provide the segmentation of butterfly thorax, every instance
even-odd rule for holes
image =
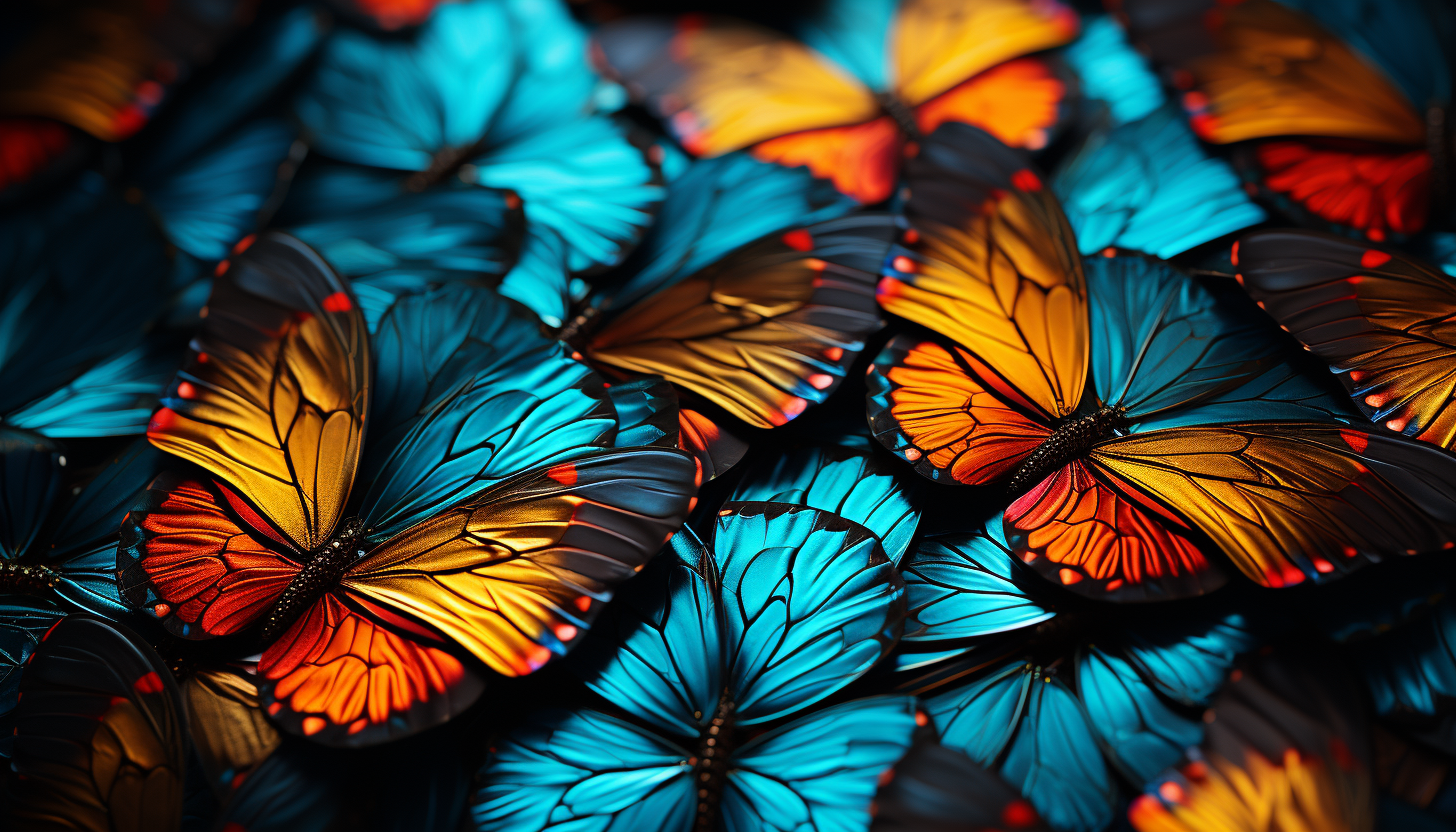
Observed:
[[[463,180],[473,181],[473,176],[466,175],[465,164],[468,159],[477,154],[480,143],[456,147],[445,147],[434,154],[427,169],[411,174],[405,181],[405,189],[412,192],[421,192],[453,175],[459,174]]]
[[[1050,436],[1045,440],[1025,459],[1008,480],[1007,487],[1011,495],[1019,496],[1034,487],[1063,466],[1086,455],[1095,444],[1114,435],[1117,429],[1126,425],[1125,409],[1120,406],[1104,406],[1099,410],[1070,418],[1057,425]]]
[[[341,524],[330,539],[311,553],[311,557],[289,583],[264,619],[261,634],[263,644],[271,644],[288,629],[309,606],[338,584],[347,568],[364,553],[360,546],[365,530],[362,522],[356,518],[350,518]]]
[[[890,117],[909,141],[918,142],[923,140],[913,110],[902,101],[891,93],[885,92],[876,95],[877,102],[884,114]]]
[[[693,763],[693,774],[696,785],[697,806],[694,832],[710,832],[717,828],[718,810],[729,769],[729,760],[735,745],[735,704],[730,693],[725,690],[720,698],[717,708],[706,727],[701,731]]]
[[[46,566],[35,564],[27,564],[10,561],[0,561],[0,593],[7,594],[11,593],[38,596],[47,596],[60,582],[60,575]]]

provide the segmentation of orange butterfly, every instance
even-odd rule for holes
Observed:
[[[1068,88],[1046,60],[1030,55],[1063,45],[1076,37],[1077,15],[1053,0],[905,0],[899,3],[834,3],[825,18],[805,27],[804,42],[743,22],[721,18],[635,19],[606,25],[595,35],[594,54],[600,66],[664,119],[689,152],[706,157],[748,148],[756,158],[792,166],[804,165],[862,203],[881,202],[892,193],[903,156],[912,153],[917,140],[948,120],[977,124],[1012,145],[1036,149],[1046,145]]]

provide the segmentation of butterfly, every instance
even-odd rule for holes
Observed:
[[[1316,381],[1287,361],[1280,341],[1217,286],[1201,284],[1160,262],[1136,256],[1078,258],[1072,231],[1052,194],[1020,154],[973,127],[947,124],[926,142],[909,171],[908,226],[891,254],[878,296],[884,310],[934,330],[941,338],[909,333],[893,338],[869,370],[868,414],[875,437],[933,481],[1003,487],[1011,501],[1004,514],[1006,539],[1019,558],[1048,578],[1084,595],[1117,600],[1148,600],[1198,595],[1225,583],[1226,570],[1214,557],[1219,550],[1249,578],[1270,587],[1335,577],[1384,556],[1442,549],[1456,530],[1456,460],[1436,449],[1353,426],[1360,419]]]
[[[1376,800],[1368,719],[1350,681],[1328,652],[1296,642],[1279,651],[1252,656],[1231,675],[1231,681],[1208,711],[1206,738],[1181,764],[1149,782],[1145,793],[1130,804],[1127,815],[1137,832],[1237,832],[1272,829],[1372,830],[1375,826]]]
[[[1000,830],[1027,830],[1031,832],[1045,832],[1050,828],[1042,823],[1034,808],[1002,780],[960,753],[934,742],[917,742],[893,768],[893,775],[876,795],[874,819],[869,832],[992,832]]]
[[[55,172],[83,161],[93,142],[119,142],[140,130],[193,68],[207,62],[216,48],[245,22],[254,3],[237,0],[210,2],[195,0],[158,5],[132,0],[95,0],[58,7],[30,2],[15,8],[11,22],[17,35],[24,33],[0,64],[0,191],[46,183]]]
[[[1294,230],[1272,230],[1241,236],[1236,252],[1237,280],[1268,314],[1329,365],[1364,414],[1390,430],[1450,449],[1456,441],[1456,413],[1448,404],[1456,370],[1456,334],[1448,333],[1444,312],[1456,299],[1456,281],[1440,270],[1411,256],[1323,233]]]
[[[527,675],[575,642],[614,587],[644,564],[684,517],[695,492],[693,465],[683,453],[658,447],[614,447],[618,420],[599,380],[484,290],[455,285],[397,301],[371,337],[349,287],[311,250],[294,238],[270,231],[217,276],[202,328],[147,431],[152,444],[199,467],[169,471],[152,482],[147,500],[128,515],[117,557],[125,599],[182,638],[210,638],[250,632],[265,646],[257,671],[264,710],[286,730],[332,745],[367,745],[441,722],[468,706],[482,689],[482,677],[453,654],[452,643],[504,676]]]
[[[81,183],[5,221],[0,238],[0,316],[9,323],[0,355],[0,434],[58,439],[140,434],[177,361],[167,336],[147,331],[164,313],[168,265],[164,242],[144,211],[110,194],[98,180],[83,176]]]
[[[777,473],[734,494],[718,509],[706,542],[686,529],[673,538],[672,553],[663,555],[626,587],[578,668],[590,688],[609,700],[618,716],[588,707],[538,712],[498,743],[482,770],[472,809],[474,829],[527,830],[572,823],[603,828],[859,828],[866,825],[877,778],[905,752],[922,716],[909,696],[885,695],[817,705],[873,667],[898,638],[904,611],[901,583],[877,533],[900,524],[901,510],[845,518],[815,506],[864,507],[899,499],[893,475],[876,475],[856,483],[833,473],[864,463],[833,454],[804,457],[807,468],[786,478]],[[802,502],[788,503],[736,499],[779,490],[792,480]],[[824,488],[801,487],[817,480]]]
[[[1280,4],[1271,0],[1252,0],[1230,5],[1195,0],[1174,6],[1125,0],[1117,8],[1136,39],[1147,47],[1154,61],[1166,66],[1199,138],[1217,144],[1238,144],[1259,188],[1297,218],[1353,230],[1373,240],[1418,232],[1427,224],[1431,206],[1445,201],[1452,137],[1439,113],[1450,101],[1450,66],[1428,8],[1416,1],[1373,4],[1358,2]]]
[[[1209,156],[1201,149],[1177,105],[1167,101],[1157,79],[1110,18],[1098,16],[1086,22],[1083,36],[1065,51],[1068,60],[1083,81],[1083,99],[1106,107],[1075,151],[1055,171],[1050,182],[1076,235],[1079,252],[1088,255],[1113,247],[1144,252],[1166,259],[1264,220],[1267,215],[1245,195],[1238,177],[1225,161]]]
[[[338,30],[323,46],[316,70],[299,91],[293,106],[314,150],[330,159],[375,170],[385,198],[408,191],[423,191],[450,180],[515,193],[524,207],[526,235],[519,256],[499,287],[501,292],[533,308],[550,327],[564,324],[570,304],[586,292],[579,276],[619,262],[642,235],[664,193],[647,147],[610,114],[615,99],[586,64],[586,35],[561,4],[475,1],[442,5],[421,27],[403,38],[349,30]],[[317,220],[329,205],[312,209]]]
[[[1186,747],[1198,743],[1203,730],[1197,710],[1215,695],[1237,656],[1257,646],[1273,624],[1243,613],[1235,602],[1205,604],[1173,611],[1090,604],[1039,581],[1008,544],[998,514],[993,513],[973,532],[936,530],[925,535],[902,563],[910,618],[896,658],[897,667],[916,674],[901,686],[920,695],[944,745],[1001,775],[1021,792],[1050,827],[1067,830],[1098,830],[1110,824],[1120,802],[1117,774],[1137,786],[1178,760]]]
[[[704,464],[720,472],[743,452],[711,462],[736,420],[754,429],[781,426],[830,396],[881,321],[873,299],[873,284],[895,227],[889,215],[847,213],[852,203],[828,196],[811,176],[735,155],[697,162],[672,183],[663,216],[641,248],[560,336],[576,346],[585,360],[615,378],[657,377],[672,383],[693,401],[684,400],[685,434],[696,430]]]
[[[1036,149],[1047,145],[1068,87],[1046,60],[1033,54],[1071,42],[1079,28],[1076,13],[1056,2],[999,0],[965,3],[948,0],[844,0],[827,5],[821,16],[803,23],[800,39],[732,19],[688,15],[676,19],[640,18],[606,24],[596,33],[593,48],[599,64],[663,120],[691,154],[705,157],[746,149],[757,158],[790,166],[806,165],[817,175],[831,178],[841,191],[865,204],[881,202],[892,194],[903,160],[938,124],[954,121],[978,124],[1011,144]]]

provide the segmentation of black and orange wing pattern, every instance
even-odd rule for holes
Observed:
[[[583,352],[592,363],[629,375],[657,376],[696,394],[752,426],[766,428],[784,424],[830,394],[881,321],[874,299],[875,276],[888,249],[895,221],[886,215],[863,214],[771,234],[743,247],[710,266],[624,310],[590,339]]]
[[[149,425],[148,436],[157,447],[204,467],[258,509],[291,546],[306,552],[327,541],[348,501],[358,463],[369,401],[370,361],[366,321],[349,287],[316,253],[292,237],[272,231],[261,237],[216,277],[208,313],[183,366]]]
[[[1393,431],[1450,449],[1456,442],[1456,322],[1456,280],[1437,269],[1405,254],[1371,247],[1354,240],[1321,233],[1295,230],[1272,230],[1243,236],[1236,251],[1239,282],[1267,313],[1332,368],[1364,414]]]
[[[152,648],[126,629],[88,615],[73,615],[58,622],[45,636],[25,668],[15,718],[15,741],[11,765],[18,777],[4,811],[15,828],[84,830],[91,832],[171,832],[180,830],[187,758],[185,710],[171,673]]]

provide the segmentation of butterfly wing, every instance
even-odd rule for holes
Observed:
[[[318,255],[294,238],[274,232],[262,237],[216,279],[206,318],[183,366],[147,431],[152,443],[215,474],[264,511],[294,547],[308,552],[328,540],[347,502],[358,462],[369,398],[369,356],[366,324],[347,286]]]
[[[911,619],[917,627],[906,632],[904,643],[923,649],[962,642],[968,639],[1032,627],[1053,617],[1057,614],[1036,601],[1021,584],[1025,581],[1004,538],[1000,518],[993,518],[983,529],[967,533],[948,533],[927,536],[905,562],[903,570]]]
[[[870,832],[988,832],[1006,828],[1030,832],[1045,832],[1049,829],[1038,817],[1033,807],[1002,779],[960,753],[937,743],[916,742],[894,768],[894,776],[879,789],[875,799],[876,813]]]
[[[0,756],[8,760],[12,752],[14,732],[14,710],[19,700],[20,685],[27,662],[44,636],[64,615],[63,611],[45,600],[10,595],[0,605]]]
[[[1421,443],[1325,424],[1272,422],[1164,429],[1108,440],[1092,448],[1091,461],[1168,505],[1211,539],[1247,576],[1265,586],[1285,586],[1352,570],[1372,559],[1444,548],[1456,530],[1456,463],[1443,451]]]
[[[1133,782],[1147,782],[1168,766],[1178,761],[1186,748],[1196,745],[1202,738],[1201,724],[1194,718],[1177,712],[1161,699],[1124,657],[1096,647],[1089,647],[1078,654],[1076,665],[1076,682],[1079,699],[1083,702],[1091,725],[1108,758]]]
[[[907,169],[910,193],[905,209],[911,228],[893,251],[878,291],[882,307],[951,338],[976,356],[997,378],[1014,380],[1020,396],[1051,418],[1069,414],[1079,405],[1086,376],[1088,347],[1086,286],[1074,235],[1054,196],[1021,153],[1004,146],[986,132],[963,124],[946,124],[926,139]],[[1011,387],[999,381],[998,390]]]
[[[193,746],[206,773],[210,787],[222,796],[253,772],[279,745],[281,737],[265,716],[259,702],[256,679],[241,669],[219,665],[199,668],[187,673],[179,684],[186,705]]]
[[[1456,441],[1456,411],[1447,404],[1456,385],[1456,365],[1449,360],[1456,335],[1442,311],[1456,299],[1456,287],[1450,276],[1401,253],[1388,252],[1330,235],[1290,230],[1261,232],[1241,238],[1238,253],[1239,282],[1272,317],[1330,365],[1365,414],[1391,429],[1448,448]]]
[[[682,522],[695,490],[695,466],[685,454],[660,448],[635,448],[600,452],[523,473],[402,532],[351,566],[341,583],[353,595],[398,611],[434,627],[503,675],[526,675],[569,648],[620,582],[633,575]]]
[[[185,710],[168,668],[152,649],[128,631],[90,616],[74,615],[60,621],[47,634],[28,663],[21,684],[21,700],[15,711],[15,739],[11,765],[18,776],[18,790],[5,807],[12,820],[21,824],[48,824],[77,829],[143,829],[170,832],[181,829],[186,759]]]
[[[723,827],[730,829],[861,828],[868,825],[871,806],[879,780],[908,750],[920,715],[914,697],[880,696],[850,701],[816,711],[749,741],[732,756],[721,808]]]
[[[504,740],[481,770],[481,785],[472,798],[470,812],[476,828],[518,832],[546,829],[556,824],[574,822],[609,832],[624,832],[635,829],[689,829],[697,806],[688,751],[623,720],[589,710],[543,711]]]
[[[592,362],[627,373],[659,376],[702,397],[753,426],[766,428],[787,423],[812,403],[821,402],[833,391],[871,333],[880,327],[878,312],[870,296],[874,273],[883,257],[894,222],[889,217],[865,214],[777,232],[748,245],[624,311],[594,335],[583,351]]]

